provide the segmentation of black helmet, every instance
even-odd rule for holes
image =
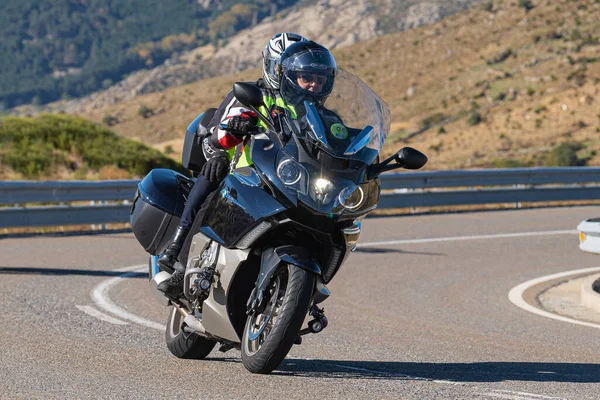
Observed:
[[[283,53],[280,60],[281,70],[280,76],[281,80],[280,87],[281,95],[286,103],[295,106],[299,105],[305,99],[313,101],[316,105],[322,105],[332,91],[336,72],[336,63],[330,52],[324,47],[313,41],[302,41],[290,45]]]

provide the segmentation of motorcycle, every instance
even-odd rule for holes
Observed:
[[[262,91],[254,83],[236,82],[233,89],[236,98],[260,117],[262,128],[254,131],[246,145],[250,147],[252,165],[232,170],[198,215],[189,248],[182,254],[176,268],[185,269],[184,297],[178,301],[166,299],[155,287],[170,276],[170,271],[160,271],[156,265],[156,255],[164,251],[180,217],[193,180],[171,170],[153,169],[139,184],[131,210],[131,225],[137,239],[151,255],[150,268],[151,285],[159,302],[170,307],[166,331],[166,343],[172,354],[181,358],[204,359],[219,342],[222,352],[235,348],[240,350],[243,366],[253,373],[270,373],[280,365],[294,344],[300,344],[303,335],[320,332],[328,326],[328,320],[320,306],[331,294],[327,287],[358,242],[363,218],[377,207],[380,195],[380,173],[398,168],[419,169],[427,162],[427,157],[415,149],[404,147],[387,159],[379,162],[379,153],[390,128],[390,112],[388,107],[362,80],[347,72],[338,70],[334,89],[323,107],[306,100],[300,105],[298,115],[293,116],[289,109],[274,107],[266,116],[257,111],[264,105]],[[214,108],[201,115],[187,128],[182,164],[197,173],[201,167],[199,142],[206,133],[206,125],[213,113]]]

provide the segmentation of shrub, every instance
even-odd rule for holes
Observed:
[[[499,159],[493,160],[491,164],[492,168],[516,168],[529,167],[528,163],[525,162],[521,160],[508,158],[504,158],[506,159]]]
[[[588,159],[580,159],[576,153],[583,147],[579,143],[567,142],[559,145],[554,148],[544,157],[543,162],[544,166],[581,166],[586,165]]]
[[[510,57],[513,54],[511,49],[507,49],[497,54],[492,60],[488,60],[487,63],[489,65],[500,63],[504,61]]]
[[[110,127],[115,125],[119,122],[118,118],[112,115],[105,115],[102,120],[103,124],[104,124]]]
[[[473,126],[477,125],[482,122],[482,118],[480,113],[476,111],[472,111],[467,121],[468,125]]]
[[[428,117],[421,121],[421,125],[422,129],[427,129],[442,122],[447,119],[447,116],[442,113],[437,113],[433,115]]]
[[[535,7],[534,6],[531,0],[519,0],[518,5],[520,8],[524,8],[526,12],[527,12]]]
[[[153,110],[148,107],[147,106],[142,104],[138,109],[138,115],[142,117],[143,118],[148,118],[153,115]]]
[[[128,171],[132,176],[142,176],[154,168],[160,167],[174,169],[184,173],[188,173],[182,166],[159,152],[140,143],[121,137],[102,126],[83,119],[64,115],[52,115],[44,114],[36,118],[4,117],[0,126],[0,156],[5,164],[28,179],[42,178],[49,173],[53,166],[63,165],[70,169],[69,158],[77,157],[83,160],[83,165],[79,167],[98,171],[105,165]]]
[[[507,95],[506,92],[500,92],[495,96],[495,100],[498,101],[503,101],[505,100]]]

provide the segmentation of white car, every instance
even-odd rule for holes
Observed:
[[[579,230],[580,249],[584,251],[600,254],[600,218],[593,218],[582,221],[577,227],[578,232]]]

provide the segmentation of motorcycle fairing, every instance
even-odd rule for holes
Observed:
[[[265,219],[287,209],[262,188],[249,186],[241,182],[233,175],[229,175],[223,182],[208,205],[202,217],[200,232],[227,248],[234,248],[236,243],[247,233]]]

